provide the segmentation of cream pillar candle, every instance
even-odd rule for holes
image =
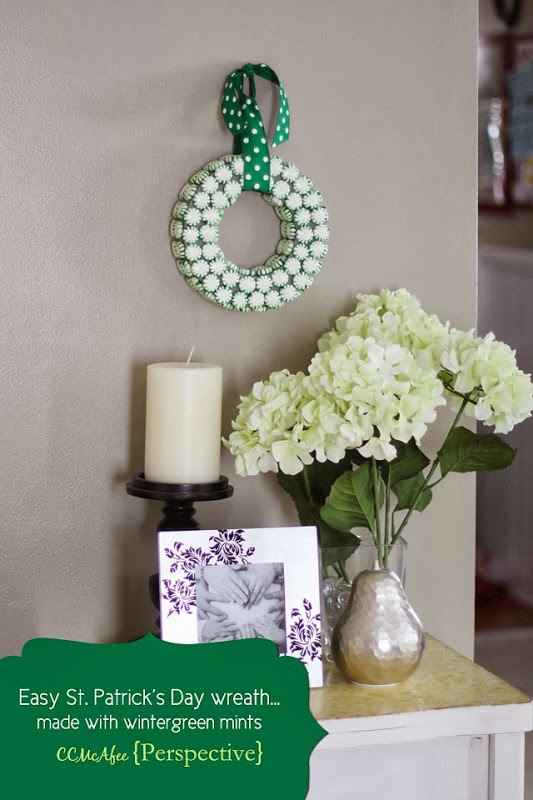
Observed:
[[[220,472],[222,383],[222,367],[198,363],[156,363],[147,366],[147,398],[145,454],[145,478],[150,481],[169,483],[206,483],[218,480]]]

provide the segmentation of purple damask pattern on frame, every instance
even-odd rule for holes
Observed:
[[[176,574],[177,580],[164,579],[162,583],[165,591],[161,595],[163,599],[168,600],[171,605],[167,615],[184,613],[191,614],[196,606],[196,571],[199,567],[220,564],[233,565],[249,563],[248,559],[255,551],[254,547],[246,547],[244,531],[240,529],[233,531],[222,529],[208,539],[212,543],[206,552],[199,547],[187,546],[177,540],[171,548],[165,548],[165,554],[167,558],[171,559],[170,572]]]
[[[298,608],[293,608],[291,612],[291,619],[292,621],[288,638],[290,652],[300,659],[305,664],[317,660],[322,660],[321,647],[320,614],[313,614],[311,601],[303,598],[303,611]]]
[[[230,565],[235,564],[249,564],[248,557],[253,555],[255,548],[253,547],[246,548],[244,536],[244,530],[240,529],[233,531],[224,529],[218,531],[218,534],[209,538],[212,543],[209,549],[215,558],[217,563],[221,563]]]

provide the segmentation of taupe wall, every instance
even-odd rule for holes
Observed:
[[[124,480],[143,465],[144,372],[147,362],[182,358],[194,344],[197,358],[225,366],[225,431],[239,394],[272,369],[303,367],[312,353],[316,336],[353,303],[356,292],[403,286],[415,291],[428,309],[467,327],[475,323],[475,136],[476,113],[475,58],[477,10],[474,0],[385,1],[249,0],[182,2],[175,0],[0,0],[2,92],[0,96],[2,285],[1,325],[2,523],[0,542],[1,654],[17,651],[30,636],[50,636],[92,641],[125,639],[144,631],[151,618],[144,583],[153,565],[155,508],[124,493]],[[191,291],[175,269],[166,232],[178,188],[206,161],[232,148],[217,111],[219,92],[226,73],[247,60],[267,61],[280,73],[291,103],[293,135],[282,154],[310,174],[323,193],[331,212],[332,238],[327,264],[311,289],[296,302],[272,313],[238,315],[221,310]],[[428,629],[464,652],[471,653],[473,621],[474,482],[468,477],[453,477],[440,487],[437,500],[411,527],[408,589]],[[202,525],[273,525],[294,522],[293,512],[270,478],[235,480],[230,457],[223,465],[235,484],[234,500],[199,508]],[[259,198],[249,197],[227,215],[223,243],[243,265],[268,254],[277,238],[272,212]]]

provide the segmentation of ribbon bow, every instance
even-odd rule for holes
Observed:
[[[290,125],[288,100],[285,92],[275,72],[267,64],[253,64],[249,63],[227,76],[223,93],[221,106],[223,119],[234,139],[233,154],[242,154],[244,159],[243,190],[254,190],[267,193],[270,189],[270,158],[267,137],[255,95],[255,76],[261,77],[272,82],[279,87],[280,96],[278,117],[271,147],[275,147],[289,139]],[[248,79],[249,94],[245,94],[245,78]]]

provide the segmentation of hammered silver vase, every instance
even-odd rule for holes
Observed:
[[[425,644],[425,638],[422,624],[409,602],[399,578],[390,570],[380,569],[377,561],[372,569],[361,572],[353,584],[348,604],[337,622],[333,631],[331,648],[334,662],[343,675],[352,682],[367,685],[387,685],[400,683],[413,673],[421,659]]]

